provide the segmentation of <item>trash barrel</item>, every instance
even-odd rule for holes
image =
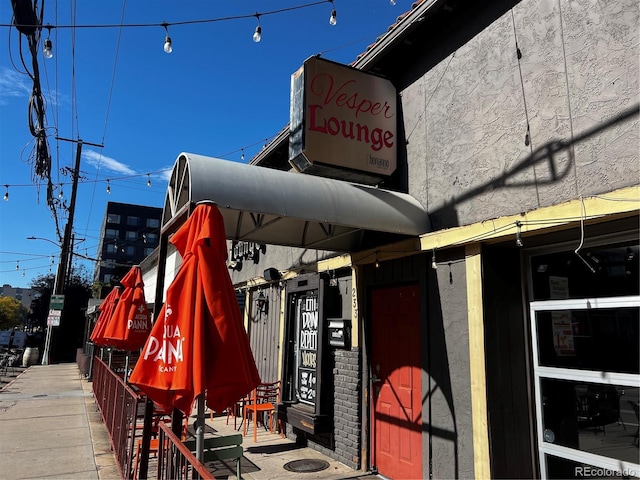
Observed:
[[[26,347],[23,354],[22,365],[24,367],[28,367],[37,363],[39,356],[39,349],[36,347]]]

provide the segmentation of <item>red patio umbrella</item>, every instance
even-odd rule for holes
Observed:
[[[222,216],[214,204],[208,202],[198,204],[191,215],[170,240],[181,254],[183,261],[181,268],[166,292],[166,300],[153,327],[142,353],[128,381],[139,387],[152,401],[165,408],[175,407],[189,416],[195,398],[206,393],[206,404],[213,410],[222,411],[251,391],[260,381],[226,265],[227,254],[225,233]]]
[[[100,312],[98,319],[91,333],[90,340],[95,344],[103,347],[107,345],[103,336],[104,331],[112,315],[120,296],[120,288],[116,286],[111,291],[105,298],[98,308]]]
[[[151,320],[149,311],[146,303],[141,268],[134,265],[122,279],[120,283],[125,287],[121,294],[111,317],[102,335],[108,345],[111,345],[120,350],[134,351],[140,349],[146,341],[151,330]]]

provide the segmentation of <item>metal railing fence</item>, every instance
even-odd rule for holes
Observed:
[[[159,429],[159,440],[157,480],[188,480],[192,479],[215,480],[214,476],[203,464],[198,461],[194,455],[182,442],[180,438],[173,433],[169,425],[160,424]]]
[[[146,398],[133,390],[122,378],[100,359],[95,357],[93,361],[93,371],[92,380],[94,395],[102,416],[103,421],[108,431],[113,450],[123,479],[131,479],[133,475],[134,448],[136,441],[142,434],[142,427],[139,421],[139,412],[143,411]]]

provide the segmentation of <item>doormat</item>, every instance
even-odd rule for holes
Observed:
[[[308,472],[316,472],[321,471],[328,468],[329,464],[327,461],[319,459],[301,459],[285,463],[284,468],[289,471],[301,473]]]

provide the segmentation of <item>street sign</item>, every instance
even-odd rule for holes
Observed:
[[[50,309],[49,312],[47,321],[47,325],[50,326],[59,326],[62,312],[61,310],[54,310]]]
[[[50,310],[63,310],[64,300],[64,295],[51,295],[49,307]]]

